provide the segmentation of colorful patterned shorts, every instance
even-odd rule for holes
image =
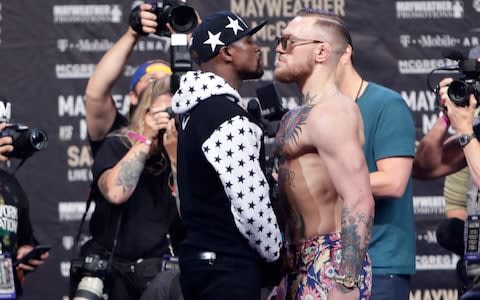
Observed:
[[[336,285],[332,278],[338,269],[341,261],[340,233],[335,233],[327,235],[305,239],[297,243],[292,243],[288,245],[288,251],[289,263],[291,270],[287,275],[286,282],[287,295],[286,299],[291,300],[326,300],[329,291]],[[368,256],[366,254],[360,274],[361,277],[359,285],[360,293],[360,299],[369,299],[371,291],[372,276],[371,271],[371,264]]]

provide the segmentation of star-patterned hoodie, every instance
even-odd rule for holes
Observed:
[[[269,186],[262,168],[263,156],[263,131],[239,104],[241,99],[239,93],[222,78],[212,73],[206,73],[199,71],[193,71],[185,74],[180,81],[180,87],[173,98],[173,111],[180,115],[177,163],[177,173],[181,216],[187,232],[184,245],[221,253],[252,257],[260,255],[263,259],[269,262],[276,260],[279,256],[282,241],[276,218],[269,197]]]

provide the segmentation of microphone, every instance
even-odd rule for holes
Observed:
[[[248,113],[252,115],[261,125],[263,130],[264,130],[265,135],[269,137],[275,137],[276,133],[276,131],[273,127],[262,115],[260,103],[255,99],[250,99],[247,104],[247,109]]]
[[[463,220],[456,218],[449,218],[442,221],[437,227],[436,231],[437,243],[444,248],[460,256],[464,255],[465,248],[464,235],[464,229],[465,223]]]
[[[261,121],[262,117],[261,113],[261,109],[260,105],[258,101],[254,99],[250,99],[247,105],[247,111],[258,120]]]

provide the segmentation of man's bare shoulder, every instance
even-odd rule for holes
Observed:
[[[327,122],[336,122],[342,120],[353,118],[357,119],[359,115],[359,109],[355,102],[350,98],[342,94],[339,94],[334,97],[329,98],[314,104],[311,110],[309,119],[308,120],[309,123],[320,125]]]
[[[323,144],[325,140],[329,140],[339,135],[352,137],[357,135],[361,126],[361,115],[358,107],[354,101],[348,97],[343,95],[340,95],[327,101],[320,102],[312,107],[310,115],[307,121],[306,128],[310,141],[314,144]]]

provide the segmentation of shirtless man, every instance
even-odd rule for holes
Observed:
[[[291,269],[287,275],[287,299],[304,299],[308,294],[314,299],[368,299],[371,288],[371,267],[366,253],[370,239],[374,208],[367,167],[362,147],[363,139],[363,123],[359,110],[354,101],[341,93],[335,82],[335,71],[340,57],[347,47],[347,41],[338,23],[319,12],[308,10],[301,10],[285,29],[282,37],[278,39],[276,50],[278,55],[275,77],[278,81],[297,84],[304,96],[302,105],[286,114],[282,120],[275,142],[275,151],[280,157],[279,186],[281,199],[285,206],[287,225],[286,233]]]

